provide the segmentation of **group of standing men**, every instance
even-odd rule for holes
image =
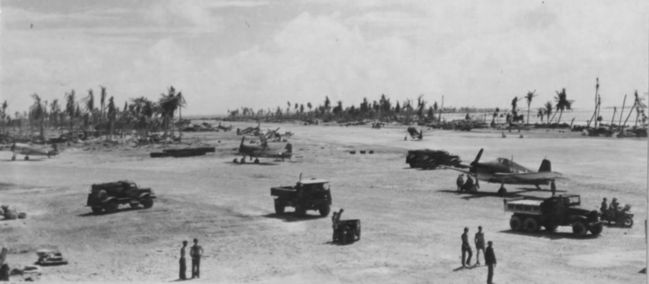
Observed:
[[[476,188],[479,188],[479,185],[477,181],[477,179],[475,183],[474,182],[470,175],[467,174],[467,178],[465,182],[464,178],[464,174],[459,174],[459,175],[456,181],[457,189],[458,192],[465,191],[470,192],[475,191]]]
[[[191,278],[200,278],[200,259],[203,253],[203,249],[198,243],[198,239],[193,239],[194,245],[190,247],[190,251],[191,263],[192,267],[191,269],[192,275],[191,273]],[[183,245],[180,251],[180,255],[179,266],[180,266],[179,277],[182,281],[187,279],[186,274],[186,261],[185,256],[186,248],[188,243],[186,240],[182,242]]]
[[[494,268],[496,265],[496,258],[493,249],[492,245],[493,245],[492,241],[488,241],[487,244],[486,251],[485,248],[484,233],[482,232],[482,228],[480,225],[478,228],[478,232],[475,234],[474,241],[476,249],[476,265],[480,265],[479,259],[480,251],[482,250],[484,255],[483,257],[488,268],[488,274],[487,283],[490,284],[492,283]],[[462,267],[466,267],[470,265],[471,258],[473,253],[471,247],[469,243],[468,231],[469,231],[468,227],[464,227],[464,232],[461,236],[462,243],[461,248],[462,254],[461,258],[462,262]]]

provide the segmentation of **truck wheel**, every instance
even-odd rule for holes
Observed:
[[[323,205],[319,208],[319,212],[322,217],[326,217],[329,214],[330,210],[330,206],[328,205]]]
[[[555,224],[551,225],[545,225],[545,228],[547,232],[555,232],[557,228],[557,225]]]
[[[602,223],[598,223],[590,227],[590,230],[592,234],[596,236],[600,234],[602,232],[603,228],[603,224]]]
[[[520,230],[522,226],[522,222],[520,217],[516,216],[512,216],[510,220],[510,228],[514,231],[518,231]]]
[[[629,228],[633,226],[633,221],[632,217],[628,216],[627,215],[624,219],[623,226],[625,227],[629,227]]]
[[[107,213],[111,213],[117,211],[118,207],[118,203],[111,201],[112,202],[108,202],[104,207],[104,208]]]
[[[150,208],[152,207],[154,202],[152,198],[147,198],[142,200],[141,199],[141,204],[142,204],[144,208]]]
[[[278,216],[279,215],[284,213],[285,205],[281,202],[277,200],[276,200],[274,204],[275,212]]]
[[[99,214],[102,213],[102,207],[96,206],[92,206],[91,208],[93,213],[95,214]]]
[[[523,224],[524,230],[531,233],[534,232],[538,231],[539,228],[538,223],[535,219],[531,217],[527,217],[524,222]]]
[[[585,236],[588,230],[586,225],[585,225],[583,221],[577,221],[577,222],[573,224],[572,228],[573,230],[573,234],[577,235],[578,236]]]

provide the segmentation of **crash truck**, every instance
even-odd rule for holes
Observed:
[[[129,204],[131,208],[138,208],[140,205],[145,208],[151,208],[156,197],[153,191],[149,188],[140,188],[135,182],[123,180],[121,181],[97,184],[93,184],[91,187],[91,191],[88,195],[87,202],[87,206],[91,207],[93,213],[98,214],[104,212],[108,213],[116,211],[121,204]]]
[[[271,188],[271,195],[274,199],[274,206],[276,214],[283,214],[286,207],[293,207],[295,216],[304,216],[307,210],[317,210],[321,216],[328,216],[332,202],[329,182],[322,179],[316,179],[302,180],[300,179],[295,186],[283,186]]]
[[[595,236],[601,234],[604,224],[600,221],[598,212],[580,208],[580,195],[560,195],[544,199],[522,198],[503,200],[504,204],[504,211],[513,213],[510,220],[510,226],[513,231],[536,232],[542,227],[549,232],[555,232],[558,226],[571,226],[574,234],[578,236],[585,236],[589,232]]]

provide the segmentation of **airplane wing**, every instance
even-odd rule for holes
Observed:
[[[495,173],[494,176],[496,179],[500,179],[508,181],[522,181],[526,182],[537,181],[542,181],[556,179],[563,177],[560,173],[556,172],[532,172],[530,173]]]

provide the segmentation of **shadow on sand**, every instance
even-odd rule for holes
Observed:
[[[572,233],[568,232],[550,232],[543,230],[534,233],[514,231],[512,230],[501,230],[500,233],[519,235],[540,238],[545,238],[553,240],[560,239],[594,239],[599,236],[590,234],[584,236],[578,236]]]
[[[462,270],[468,270],[473,269],[479,267],[476,265],[472,265],[470,266],[460,266],[454,269],[453,268],[453,272],[456,272]]]
[[[283,220],[286,222],[298,222],[311,220],[324,218],[326,218],[319,215],[306,215],[299,217],[292,213],[293,212],[290,212],[282,214],[271,213],[264,215],[261,217],[270,218]]]
[[[143,210],[148,208],[139,207],[135,208],[130,207],[126,207],[128,208],[121,208],[115,211],[111,212],[104,212],[96,214],[91,211],[84,213],[79,214],[76,216],[83,217],[97,217],[106,215],[110,215],[120,213],[131,211],[138,211]]]
[[[459,192],[456,190],[446,189],[438,190],[438,192],[453,193],[457,195],[464,195],[460,198],[467,200],[478,198],[487,197],[508,198],[521,197],[525,197],[540,198],[537,196],[529,196],[523,195],[523,193],[536,192],[546,192],[550,193],[550,190],[541,190],[534,188],[518,188],[518,191],[509,191],[503,195],[500,194],[496,191],[488,191],[466,192]],[[555,192],[567,192],[564,190],[558,190]]]
[[[258,163],[250,162],[242,163],[244,164],[233,162],[234,161],[229,161],[225,163],[228,164],[239,166],[271,166],[278,165],[278,163],[268,162],[261,162],[261,161]]]

